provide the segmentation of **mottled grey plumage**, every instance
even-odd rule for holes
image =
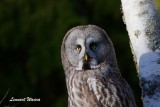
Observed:
[[[128,84],[123,78],[120,73],[119,69],[117,65],[114,49],[112,43],[107,35],[104,30],[94,25],[87,25],[85,26],[81,26],[75,27],[68,31],[63,40],[63,41],[61,49],[61,53],[62,63],[65,71],[66,81],[68,92],[68,106],[71,107],[136,107],[136,106],[133,94]]]

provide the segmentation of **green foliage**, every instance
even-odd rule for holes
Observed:
[[[155,0],[155,3],[158,9],[159,12],[160,10],[160,0]]]
[[[114,0],[101,0],[101,2],[94,0],[80,0],[76,1],[72,0],[48,0],[44,1],[40,0],[1,0],[0,3],[0,70],[0,82],[1,86],[0,91],[0,100],[4,96],[7,90],[10,89],[6,99],[4,100],[2,105],[14,105],[14,102],[10,104],[9,99],[13,96],[16,98],[22,98],[26,97],[41,98],[41,102],[21,102],[16,106],[25,107],[31,107],[35,106],[44,107],[67,107],[67,95],[65,83],[65,79],[61,62],[60,52],[61,44],[63,37],[68,30],[74,26],[85,24],[95,24],[105,29],[108,33],[113,42],[116,49],[119,65],[123,75],[129,82],[134,90],[134,91],[138,93],[137,102],[139,102],[140,98],[140,93],[138,85],[138,80],[135,68],[132,59],[132,57],[129,46],[127,33],[121,19],[122,15],[120,9],[120,1]]]

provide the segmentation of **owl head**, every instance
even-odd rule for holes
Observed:
[[[98,69],[103,65],[108,65],[112,66],[112,65],[116,64],[115,54],[114,49],[112,43],[104,30],[94,25],[87,25],[83,26],[78,26],[73,28],[67,32],[63,40],[61,51],[62,62],[64,67],[64,69],[68,69],[68,67],[70,67],[78,71],[83,71],[87,70]]]

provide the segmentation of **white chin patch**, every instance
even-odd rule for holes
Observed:
[[[100,67],[100,65],[91,65],[91,69],[95,69]]]
[[[96,64],[98,63],[95,61],[93,61],[93,62],[89,64],[89,68],[87,69],[96,69],[100,67],[101,66]],[[82,60],[80,61],[79,62],[79,63],[77,67],[76,66],[76,70],[83,70],[86,69],[82,67],[85,66],[82,64],[84,64]]]
[[[90,65],[91,69],[95,69],[100,67],[100,65],[97,65],[97,61],[94,59],[93,59]]]
[[[76,67],[76,70],[82,70],[83,68],[83,63],[84,62],[80,61],[78,67]]]

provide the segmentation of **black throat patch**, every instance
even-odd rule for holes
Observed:
[[[91,70],[91,68],[89,62],[85,62],[84,60],[83,69],[86,70]]]

